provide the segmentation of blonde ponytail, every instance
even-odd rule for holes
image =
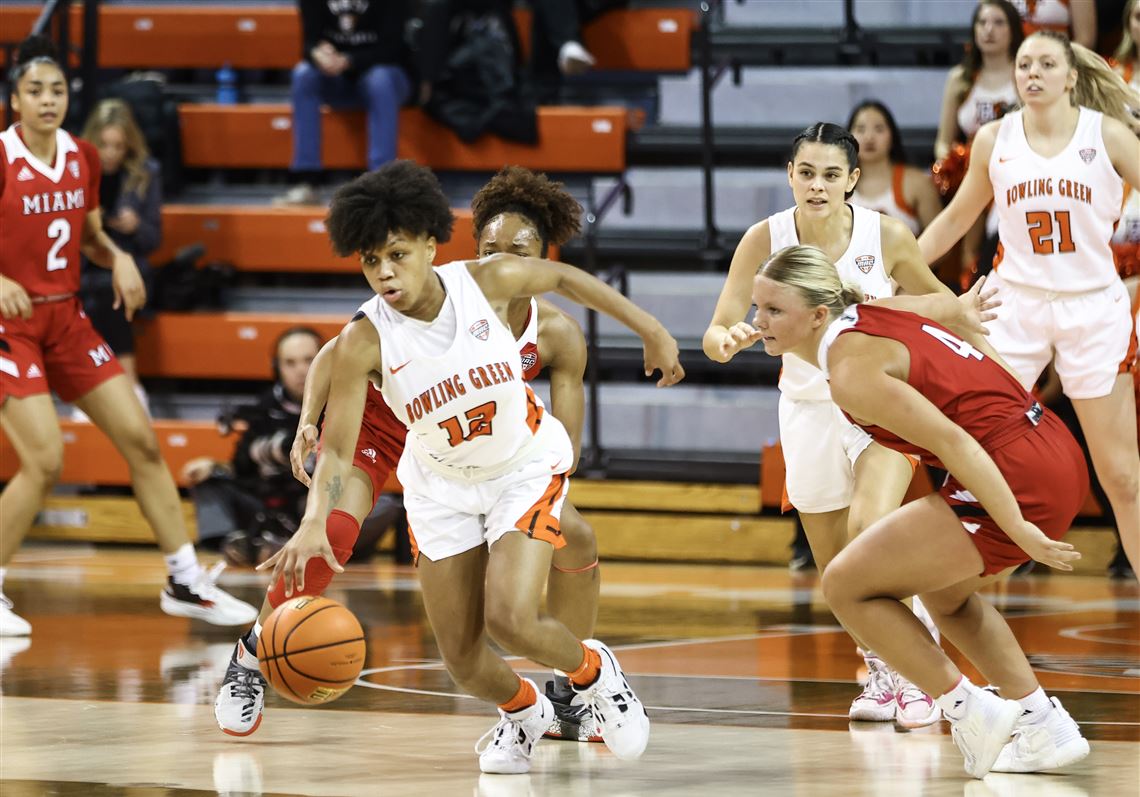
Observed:
[[[758,268],[757,275],[791,287],[795,288],[809,307],[826,306],[833,317],[841,314],[847,306],[864,301],[864,295],[860,286],[842,281],[835,265],[821,249],[807,245],[796,245],[781,249],[774,253]]]

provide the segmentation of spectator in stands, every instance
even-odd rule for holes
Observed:
[[[409,18],[404,2],[388,0],[299,0],[303,38],[303,59],[293,70],[291,84],[294,149],[291,170],[295,185],[277,201],[281,204],[311,204],[317,202],[315,188],[322,180],[320,109],[322,103],[335,107],[364,107],[367,114],[367,168],[373,170],[396,157],[399,109],[412,95],[412,87],[417,84],[403,30]]]
[[[103,211],[103,225],[110,238],[119,248],[133,257],[150,292],[150,265],[147,258],[159,247],[162,230],[161,209],[162,199],[160,165],[150,155],[146,142],[127,103],[117,98],[99,102],[87,120],[81,137],[96,147],[102,168],[99,203]],[[121,309],[114,309],[115,298],[111,271],[94,265],[85,256],[82,267],[81,296],[85,311],[96,329],[113,350],[135,390],[144,409],[148,406],[146,394],[139,381],[135,356],[134,335],[131,323]],[[77,410],[74,417],[86,420],[86,416]]]
[[[275,380],[273,386],[259,397],[257,403],[225,414],[219,421],[219,426],[242,429],[232,462],[220,462],[204,456],[187,462],[182,471],[183,481],[191,486],[201,543],[220,542],[229,562],[240,565],[257,564],[275,552],[297,528],[304,506],[307,489],[293,478],[289,455],[299,418],[305,377],[324,340],[314,329],[296,326],[284,332],[276,341],[273,358]]]
[[[1118,269],[1123,277],[1140,276],[1140,187],[1133,186],[1122,210],[1121,216],[1111,242]],[[1140,93],[1140,0],[1129,0],[1125,7],[1121,42],[1110,62],[1117,73]],[[1140,117],[1140,108],[1133,108],[1133,115]]]
[[[1039,30],[1052,30],[1066,35],[1073,41],[1095,50],[1098,36],[1096,0],[1010,0],[1021,16],[1023,34],[1027,36]]]
[[[935,146],[935,156],[939,161],[949,155],[954,142],[968,142],[982,125],[1001,116],[1019,102],[1013,79],[1014,57],[1023,39],[1020,16],[1012,4],[1004,0],[982,0],[975,9],[972,19],[972,40],[962,61],[950,71],[946,82]]]
[[[529,0],[534,12],[531,41],[531,62],[534,76],[542,88],[556,90],[562,76],[577,75],[588,71],[595,65],[595,59],[582,44],[582,26],[608,11],[628,5],[628,0]]]
[[[951,70],[946,82],[935,146],[936,163],[933,168],[939,189],[946,198],[952,196],[965,173],[969,155],[969,143],[984,124],[1000,117],[1020,103],[1014,83],[1014,57],[1024,38],[1019,13],[1008,0],[982,0],[975,9],[972,19],[972,41],[962,62]],[[996,218],[982,217],[961,241],[959,253],[960,263],[960,281],[963,289],[971,284],[979,272],[979,263],[991,261],[996,242]]]
[[[941,201],[929,173],[907,165],[902,138],[894,117],[884,104],[876,100],[868,100],[859,104],[850,115],[847,127],[859,144],[858,163],[860,174],[852,199],[854,203],[898,219],[904,223],[916,237],[941,210]]]

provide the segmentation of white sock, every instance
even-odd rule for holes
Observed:
[[[1048,697],[1041,687],[1038,688],[1026,696],[1018,700],[1024,711],[1023,720],[1035,723],[1043,722],[1053,707]]]
[[[164,555],[164,557],[169,574],[174,581],[184,585],[189,585],[193,583],[202,571],[193,547],[190,543],[186,543],[173,553]]]
[[[973,693],[980,690],[963,674],[956,686],[946,693],[936,698],[935,702],[942,710],[946,717],[952,720],[957,720],[966,715],[966,703]]]

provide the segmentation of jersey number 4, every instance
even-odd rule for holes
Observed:
[[[966,342],[960,339],[943,329],[929,325],[923,325],[922,330],[948,347],[956,354],[964,358],[984,359],[982,352]]]
[[[453,448],[461,443],[478,437],[492,434],[492,422],[497,410],[496,402],[492,401],[475,407],[463,414],[467,422],[467,431],[465,435],[462,421],[458,415],[442,421],[437,425],[448,433],[449,443]]]
[[[1069,211],[1058,211],[1051,213],[1044,211],[1026,212],[1026,221],[1034,254],[1050,255],[1055,253],[1071,253],[1077,251],[1072,237]],[[1057,234],[1056,244],[1053,237],[1055,226]]]
[[[68,266],[67,258],[59,255],[60,251],[70,242],[71,234],[71,225],[66,219],[58,218],[52,221],[47,230],[47,236],[54,241],[48,253],[47,260],[47,271],[63,270]]]

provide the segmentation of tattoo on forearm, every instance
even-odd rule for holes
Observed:
[[[326,490],[329,496],[330,502],[334,508],[339,501],[342,493],[342,485],[339,475],[333,477],[326,486]]]

